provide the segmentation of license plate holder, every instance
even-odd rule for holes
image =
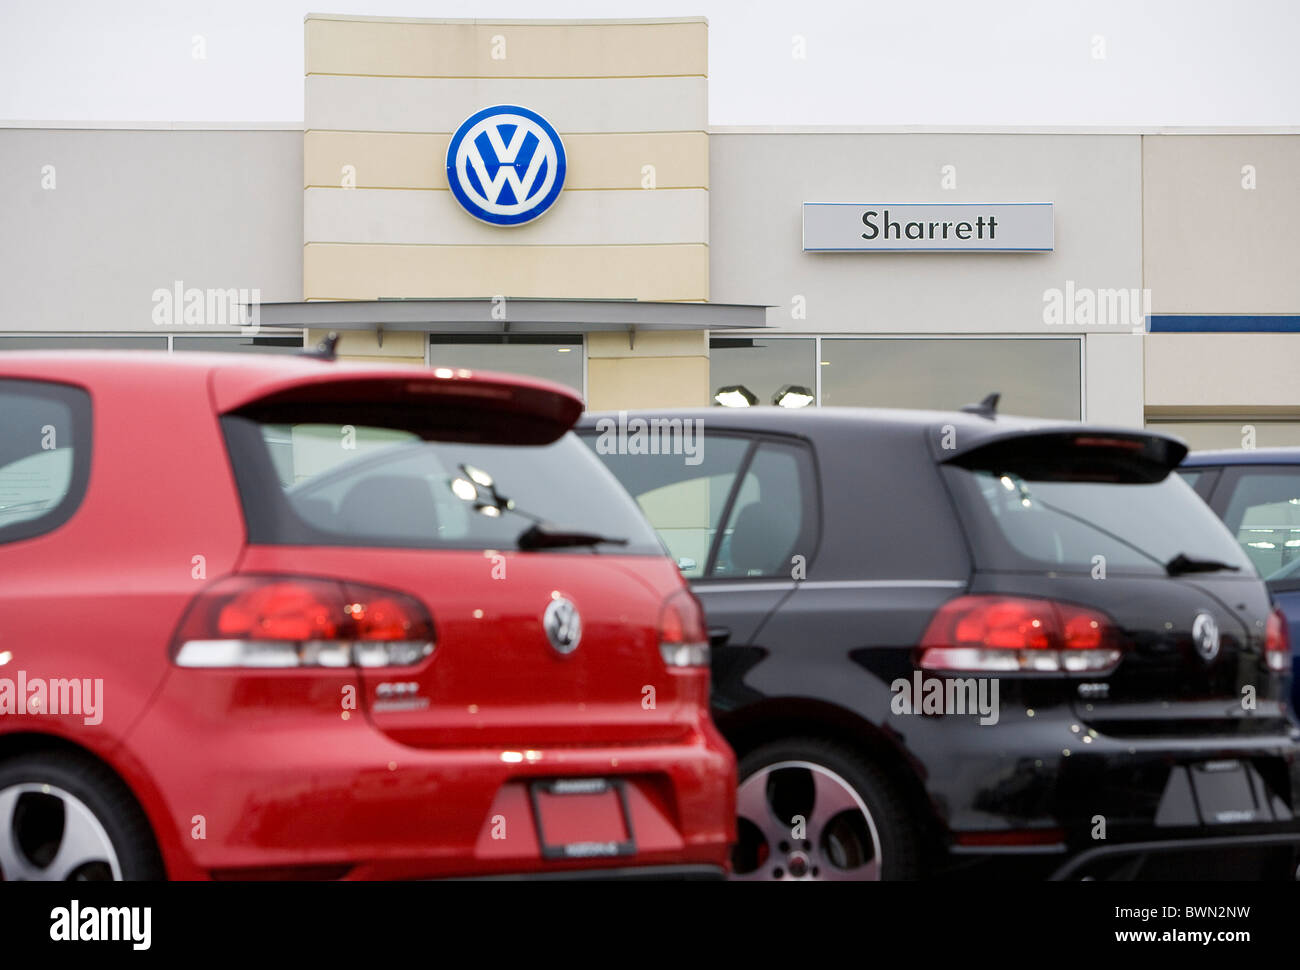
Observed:
[[[1240,824],[1274,820],[1263,796],[1263,783],[1249,762],[1226,759],[1189,765],[1193,789],[1203,823],[1211,825]]]
[[[625,780],[617,778],[560,778],[536,780],[529,783],[529,793],[539,848],[543,859],[568,859],[614,858],[636,854],[636,841],[627,797]],[[587,807],[603,817],[599,820],[608,831],[598,831],[592,839],[550,843],[546,834],[546,816],[566,799],[580,799],[587,801]],[[622,832],[610,823],[616,819],[621,822]]]

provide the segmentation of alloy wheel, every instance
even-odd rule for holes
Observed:
[[[743,880],[880,880],[882,860],[879,833],[868,807],[849,783],[825,767],[806,761],[784,761],[763,767],[740,783],[737,795],[738,841],[733,857],[733,878]]]
[[[0,790],[0,879],[8,881],[63,881],[118,880],[122,878],[119,860],[111,840],[100,821],[84,802],[66,790],[47,784],[30,783],[12,785]]]

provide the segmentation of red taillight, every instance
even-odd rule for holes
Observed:
[[[702,608],[693,593],[683,589],[671,595],[665,602],[661,610],[659,625],[660,650],[666,664],[671,667],[707,666],[709,662],[709,639]]]
[[[1091,673],[1110,671],[1121,658],[1113,623],[1102,613],[1076,605],[1035,598],[986,595],[961,596],[945,604],[936,612],[921,641],[919,665],[922,669],[940,671]]]
[[[396,591],[324,579],[269,576],[240,576],[220,580],[195,598],[174,639],[172,654],[177,665],[191,667],[323,667],[409,665],[418,662],[434,651],[434,627],[427,610],[416,598]]]
[[[209,634],[221,638],[251,638],[277,640],[337,640],[340,631],[348,622],[337,584],[318,580],[294,580],[290,581],[268,581],[232,590],[231,583],[219,584],[206,594],[222,596],[225,602],[216,614],[215,627]]]
[[[1283,673],[1288,672],[1291,667],[1291,655],[1288,630],[1285,616],[1279,607],[1274,607],[1267,620],[1265,634],[1265,654],[1269,669]]]
[[[358,630],[358,639],[388,641],[411,639],[412,629],[418,629],[420,624],[429,622],[427,615],[411,597],[374,590],[362,592],[357,587],[345,587],[351,601],[346,608]],[[428,638],[432,639],[432,629],[429,623]],[[419,611],[418,616],[412,609],[413,604]]]

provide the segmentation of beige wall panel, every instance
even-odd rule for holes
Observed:
[[[567,156],[566,191],[586,189],[643,189],[645,165],[652,165],[656,188],[708,188],[708,135],[702,132],[675,132],[562,134]],[[448,189],[444,162],[451,133],[424,134],[420,133],[310,131],[305,134],[305,186],[341,187],[344,165],[354,167],[356,188]]]
[[[702,20],[663,23],[509,24],[486,22],[417,22],[341,20],[310,16],[306,23],[306,73],[430,77],[614,77],[707,74],[707,23]]]
[[[588,358],[587,394],[589,410],[627,409],[636,408],[705,406],[708,402],[708,357],[690,357],[648,358]]]
[[[1153,419],[1146,424],[1148,429],[1172,435],[1181,439],[1193,450],[1222,449],[1241,449],[1247,438],[1246,427],[1253,430],[1255,448],[1293,447],[1300,445],[1300,422],[1296,421],[1251,419],[1247,416],[1234,421],[1177,421]],[[1300,418],[1300,409],[1291,416]]]
[[[351,360],[362,363],[373,364],[393,364],[419,366],[424,366],[423,358],[415,358],[403,356],[379,356],[366,354],[362,355],[350,355],[339,351],[339,360]]]
[[[708,356],[708,331],[687,331],[648,331],[635,333],[633,347],[629,347],[628,334],[623,332],[594,332],[587,335],[587,354],[589,359],[593,357],[643,357]]]
[[[487,79],[441,78],[435,79],[310,75],[306,79],[306,130],[425,132],[453,132],[475,110],[497,104],[523,104],[544,116],[562,136],[577,132],[705,131],[707,127],[707,78],[700,77],[581,79]]]
[[[1300,334],[1242,334],[1150,333],[1145,337],[1145,402],[1147,408],[1218,408],[1235,411],[1243,406],[1300,409]]]
[[[382,246],[308,244],[304,249],[304,299],[375,299],[381,297],[487,297],[498,294],[515,297],[590,298],[661,300],[700,300],[708,297],[708,247],[702,245],[569,247],[487,246]]]
[[[304,195],[304,241],[379,244],[499,245],[600,245],[708,243],[708,192],[701,189],[564,192],[544,216],[526,225],[505,229],[480,222],[464,211],[449,192],[360,189],[309,188]]]
[[[1300,313],[1300,138],[1286,135],[1199,136],[1143,136],[1145,285],[1151,290],[1153,313]],[[1254,166],[1255,189],[1243,189],[1243,166]]]
[[[339,344],[337,349],[340,356],[361,359],[405,359],[416,358],[422,363],[424,359],[427,334],[420,332],[385,332],[381,347],[374,331],[341,331]],[[329,334],[327,329],[308,329],[307,347],[314,347]]]

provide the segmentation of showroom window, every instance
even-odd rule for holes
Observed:
[[[299,354],[303,349],[303,338],[301,334],[287,335],[277,333],[270,335],[173,335],[171,348],[175,351],[198,351],[291,354]]]
[[[710,341],[710,391],[712,404],[722,404],[728,400],[728,395],[744,397],[748,391],[753,405],[812,403],[815,397],[817,363],[816,338],[795,338],[773,339],[754,337],[712,337]]]
[[[820,351],[821,404],[832,406],[896,407],[951,410],[982,399],[991,392],[1000,392],[999,413],[1077,420],[1081,409],[1080,341],[1076,339],[976,338],[823,338]]]
[[[1002,413],[1077,420],[1081,415],[1081,341],[1077,338],[930,337],[798,337],[713,338],[710,342],[710,393],[714,405],[848,406],[918,408],[949,410],[978,401],[995,390],[1001,394],[999,409]]]
[[[55,349],[84,350],[112,350],[123,349],[163,351],[168,349],[168,335],[90,335],[68,334],[44,334],[40,335],[0,335],[0,350],[48,350]]]
[[[500,371],[547,379],[568,386],[584,394],[584,345],[582,334],[517,335],[513,334],[431,334],[429,344],[429,365]]]
[[[304,347],[302,331],[277,331],[273,333],[253,335],[239,334],[80,334],[56,333],[13,335],[0,335],[0,350],[103,350],[198,351],[267,353],[299,353]]]

